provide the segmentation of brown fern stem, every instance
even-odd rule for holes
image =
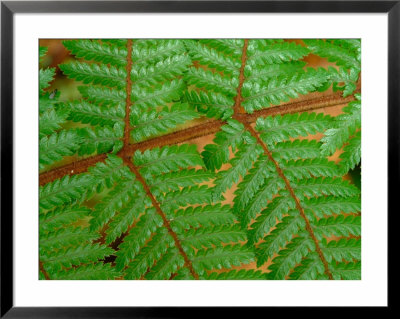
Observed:
[[[131,96],[131,90],[132,84],[131,80],[132,60],[132,40],[127,40],[127,49],[128,53],[127,58],[127,73],[126,88],[127,92],[126,105],[125,126],[123,139],[124,145],[118,155],[122,157],[124,162],[135,175],[137,180],[141,183],[147,195],[150,199],[154,208],[161,217],[164,225],[173,239],[177,248],[184,259],[185,265],[189,270],[195,279],[199,279],[199,277],[194,270],[191,262],[183,249],[177,236],[173,230],[166,216],[162,210],[159,203],[155,198],[145,180],[136,166],[132,163],[131,157],[137,148],[135,147],[131,148],[129,147],[130,131],[130,110],[132,105]],[[121,242],[128,232],[128,231],[121,236],[120,241]]]
[[[153,195],[149,187],[137,168],[129,159],[125,157],[124,161],[131,170],[135,175],[137,179],[142,185],[147,195],[151,200],[153,206],[156,210],[163,220],[164,227],[166,227],[169,233],[173,239],[177,248],[184,259],[185,265],[189,270],[193,277],[198,280],[199,278],[198,274],[194,270],[192,263],[183,249],[179,240],[176,234],[172,229],[171,225],[166,216],[162,210],[158,202]]]
[[[264,153],[268,156],[269,160],[273,162],[275,166],[276,170],[278,174],[285,182],[286,188],[289,192],[291,196],[295,201],[296,207],[306,224],[306,229],[314,242],[316,248],[316,252],[317,252],[323,264],[325,269],[325,274],[330,278],[328,279],[333,280],[333,276],[329,269],[327,261],[324,256],[317,239],[311,226],[309,221],[299,200],[295,194],[293,189],[291,186],[289,181],[284,174],[277,161],[273,158],[271,153],[266,145],[260,138],[256,132],[251,125],[247,123],[243,123],[247,129],[262,147],[264,151]]]
[[[127,74],[126,83],[126,99],[125,120],[124,135],[123,139],[124,147],[129,144],[130,134],[130,111],[132,102],[131,102],[132,80],[131,82],[132,60],[132,40],[128,38],[127,43],[127,63],[126,70]]]
[[[209,135],[217,132],[224,123],[222,120],[209,120],[207,122],[191,127],[147,140],[139,143],[124,145],[124,152],[126,156],[132,156],[137,149],[144,150],[167,145],[171,145],[184,142],[196,138]],[[342,104],[346,104],[355,98],[351,96],[344,98],[341,97],[341,92],[327,96],[319,97],[311,100],[301,101],[268,108],[249,114],[236,114],[235,116],[240,122],[253,123],[259,116],[266,116],[281,115],[299,112],[311,111],[322,108],[334,107]],[[89,167],[94,165],[99,162],[104,162],[108,154],[100,154],[65,165],[40,174],[39,177],[39,185],[42,186],[66,175],[74,175],[86,172]]]
[[[43,264],[39,259],[39,268],[42,273],[44,276],[46,280],[51,280],[48,274],[44,268]]]
[[[242,56],[242,64],[240,70],[238,90],[237,96],[235,98],[236,103],[235,104],[233,117],[244,125],[247,130],[255,137],[259,145],[263,148],[264,152],[267,156],[273,163],[279,176],[284,180],[286,187],[289,192],[291,196],[295,201],[296,207],[300,213],[301,217],[305,220],[306,225],[306,229],[310,235],[315,244],[317,252],[320,258],[324,265],[325,272],[331,281],[333,277],[329,269],[328,264],[320,248],[318,240],[316,238],[309,221],[305,214],[304,210],[301,205],[299,200],[295,194],[293,189],[290,184],[289,180],[287,179],[279,165],[272,156],[272,155],[265,143],[261,139],[251,125],[252,120],[248,120],[252,117],[245,114],[240,114],[242,97],[241,94],[241,89],[243,85],[245,79],[243,71],[245,66],[247,54],[247,43],[245,39]],[[262,114],[258,114],[252,119],[256,119]],[[280,110],[283,107],[279,107]]]
[[[248,39],[245,39],[242,51],[241,64],[239,76],[239,84],[237,88],[237,94],[235,98],[234,110],[235,114],[239,114],[241,110],[241,106],[242,98],[241,92],[245,77],[244,76],[244,69],[246,64],[247,56]]]

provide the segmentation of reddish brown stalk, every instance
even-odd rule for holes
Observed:
[[[278,174],[285,182],[286,188],[289,192],[291,196],[295,201],[297,210],[299,211],[301,216],[304,220],[306,224],[306,229],[314,242],[317,252],[324,266],[326,275],[328,276],[330,280],[333,280],[333,276],[329,269],[328,264],[323,254],[318,241],[313,231],[309,221],[299,200],[295,194],[293,189],[291,186],[289,181],[284,174],[277,161],[273,158],[271,153],[264,142],[260,139],[258,135],[251,125],[247,123],[243,123],[247,129],[256,139],[259,144],[263,147],[264,153],[268,156],[269,160],[273,162],[275,166],[276,170]]]
[[[42,273],[44,276],[46,280],[51,280],[48,274],[44,268],[43,264],[39,259],[39,268]]]
[[[193,266],[187,255],[183,249],[178,238],[176,234],[173,230],[169,222],[161,208],[159,204],[151,192],[149,187],[142,176],[137,168],[133,164],[130,159],[124,157],[124,161],[131,170],[135,175],[137,179],[142,185],[147,195],[151,200],[153,206],[156,210],[163,220],[164,225],[167,229],[169,233],[174,240],[176,246],[184,259],[185,265],[189,270],[193,277],[198,280],[199,278],[198,274],[194,271]]]
[[[125,156],[132,156],[137,149],[144,150],[167,145],[171,145],[187,141],[196,138],[209,135],[217,132],[224,123],[222,120],[211,120],[204,123],[178,131],[144,141],[134,144],[129,144],[124,146],[124,152]],[[332,107],[343,104],[346,104],[354,99],[352,96],[342,98],[340,92],[327,96],[304,101],[300,101],[288,104],[268,108],[249,114],[236,114],[235,118],[242,122],[251,123],[261,116],[269,116],[281,114],[282,115],[292,113],[310,111],[326,107]],[[39,185],[42,186],[54,180],[62,177],[66,175],[73,175],[86,172],[89,167],[94,165],[99,162],[103,162],[107,158],[107,154],[101,154],[71,163],[40,174],[39,179]]]
[[[127,74],[126,83],[126,100],[125,121],[124,135],[123,140],[124,146],[122,151],[124,151],[125,146],[129,144],[130,134],[130,117],[131,103],[132,105],[131,99],[132,83],[131,79],[132,63],[132,40],[128,38],[127,43],[127,63],[126,70]]]
[[[244,69],[246,64],[247,56],[248,39],[246,39],[245,38],[242,52],[241,63],[240,71],[239,76],[239,84],[237,88],[237,94],[235,98],[234,110],[235,114],[239,114],[241,110],[241,106],[242,98],[241,92],[244,81]]]
[[[39,177],[39,185],[42,186],[50,182],[60,178],[66,175],[70,175],[70,176],[86,172],[88,168],[100,162],[104,162],[107,157],[107,154],[100,154],[102,155],[97,155],[73,162],[65,165],[40,174]]]
[[[240,114],[242,97],[240,96],[241,92],[241,88],[245,79],[242,72],[245,66],[246,58],[247,43],[245,42],[242,55],[242,59],[241,72],[239,78],[239,86],[237,90],[238,94],[235,98],[236,103],[234,109],[234,118],[242,123],[246,128],[256,139],[259,145],[263,148],[264,152],[273,163],[279,176],[284,180],[286,187],[294,201],[295,201],[297,210],[299,211],[301,216],[305,221],[306,225],[306,229],[310,235],[315,244],[316,250],[324,266],[326,275],[327,275],[331,281],[333,277],[329,269],[328,264],[322,252],[317,239],[316,238],[309,221],[301,205],[299,200],[295,194],[293,189],[290,184],[289,180],[287,179],[279,165],[272,156],[272,155],[265,143],[261,139],[251,125],[252,120],[247,119],[249,118],[256,119],[261,115],[259,111],[255,117],[247,116],[249,115]],[[297,112],[307,105],[301,104],[301,102],[295,107]],[[282,108],[286,107],[284,106],[279,107],[280,112]],[[291,106],[289,110],[292,110]]]
[[[185,265],[189,270],[195,279],[199,279],[199,277],[194,270],[191,262],[183,249],[177,236],[173,230],[166,216],[162,210],[159,204],[151,192],[150,188],[137,168],[133,163],[131,159],[131,156],[136,148],[132,149],[129,148],[130,130],[130,111],[132,103],[131,98],[131,90],[132,84],[130,76],[132,67],[132,40],[127,40],[127,47],[128,54],[127,59],[127,75],[126,88],[127,92],[124,137],[123,136],[124,146],[118,155],[122,157],[124,162],[135,175],[137,180],[141,183],[147,195],[150,199],[154,208],[161,217],[164,225],[173,239],[174,239],[175,245],[184,259]],[[122,241],[129,231],[127,231],[121,236],[120,241]],[[131,153],[128,151],[131,150]]]

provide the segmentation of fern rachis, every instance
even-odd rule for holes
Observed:
[[[277,40],[227,40],[124,40],[118,41],[75,40],[64,43],[77,56],[94,62],[84,61],[61,66],[67,76],[95,85],[80,87],[83,100],[41,107],[42,168],[76,152],[93,156],[80,162],[97,164],[70,178],[66,176],[43,185],[40,191],[41,244],[40,277],[46,279],[116,279],[337,279],[357,278],[359,270],[359,240],[347,238],[360,236],[359,209],[359,190],[342,180],[342,176],[359,161],[359,156],[343,155],[341,168],[326,159],[327,155],[344,146],[345,154],[354,154],[357,149],[360,123],[357,119],[359,104],[350,104],[345,115],[334,118],[313,112],[262,118],[264,108],[309,92],[326,90],[332,82],[337,88],[338,73],[330,69],[301,69],[305,64],[300,60],[315,48]],[[141,146],[186,122],[203,116],[218,118],[213,129],[218,130],[213,144],[206,145],[201,157],[195,147],[187,144],[139,150]],[[356,43],[334,42],[331,46],[341,46],[340,53],[347,58],[338,59],[338,65],[349,68]],[[270,273],[232,268],[254,262],[260,267],[271,257]],[[232,207],[222,204],[224,191],[238,183]],[[332,141],[330,133],[341,129],[343,121],[352,121],[352,128],[342,134],[340,141]],[[51,141],[51,134],[58,134],[57,139],[63,139],[64,135],[74,142],[63,148]],[[44,73],[40,96],[46,97],[45,89],[52,78]],[[78,122],[85,127],[67,128],[66,121]],[[317,133],[327,134],[319,141],[308,137]],[[265,79],[265,70],[274,70],[274,74]],[[339,236],[340,240],[329,242],[331,235]],[[353,85],[348,81],[345,96]],[[52,126],[47,124],[53,117],[57,121]],[[255,128],[249,119],[257,117]],[[223,274],[215,272],[225,267]]]

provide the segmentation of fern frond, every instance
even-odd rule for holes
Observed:
[[[189,169],[185,170],[183,169],[176,172],[172,172],[156,176],[154,176],[152,181],[149,182],[150,186],[155,194],[156,191],[166,192],[165,193],[171,190],[174,191],[178,191],[183,187],[194,186],[211,179],[215,177],[214,173],[204,170]]]
[[[274,78],[282,76],[287,76],[294,73],[301,71],[304,67],[306,63],[302,61],[291,61],[286,63],[274,64],[266,64],[263,68],[259,68],[253,65],[249,64],[245,66],[244,72],[247,82],[261,82],[268,78]]]
[[[320,218],[324,217],[324,215],[328,216],[333,214],[346,213],[355,213],[360,211],[361,207],[360,201],[358,196],[350,197],[326,197],[322,196],[322,197],[305,198],[303,202],[306,209],[311,211]]]
[[[134,176],[132,172],[123,164],[123,160],[117,156],[109,153],[104,163],[98,163],[94,166],[88,168],[90,175],[93,176],[96,183],[96,189],[97,193],[102,192],[106,188],[112,188],[116,182],[126,179],[131,180]]]
[[[246,144],[241,147],[234,158],[228,162],[233,166],[228,170],[219,173],[217,178],[215,181],[215,193],[217,197],[221,194],[234,183],[239,181],[240,176],[244,176],[247,171],[251,168],[253,163],[262,152],[262,150],[260,146],[254,143],[255,144]]]
[[[167,212],[171,210],[175,210],[182,206],[184,206],[188,204],[192,205],[205,203],[210,204],[214,202],[217,198],[213,198],[212,193],[209,187],[205,185],[200,186],[185,187],[180,190],[168,193],[165,196],[160,194],[158,197],[162,209]]]
[[[47,165],[49,165],[61,160],[66,156],[73,155],[81,146],[82,140],[77,132],[77,131],[68,130],[64,130],[59,133],[54,133],[48,137],[46,136],[40,139],[39,146],[39,168],[42,169]]]
[[[59,66],[66,76],[81,82],[79,99],[59,103],[60,92],[46,92],[55,74],[53,69],[41,70],[39,78],[40,168],[42,172],[71,159],[79,160],[53,173],[58,176],[68,171],[67,175],[41,186],[39,192],[39,257],[40,279],[228,280],[277,279],[360,279],[361,242],[360,191],[345,174],[359,164],[361,157],[361,100],[359,94],[337,117],[318,113],[293,113],[293,109],[303,109],[304,103],[262,110],[315,91],[342,90],[344,96],[352,95],[357,88],[360,69],[360,41],[335,39],[298,42],[278,39],[203,39],[197,40],[177,39],[97,40],[67,40],[63,44],[78,60]],[[194,137],[204,128],[216,133],[212,144],[205,145],[200,156],[196,145],[181,143],[189,131],[193,120],[201,124],[195,127]],[[310,68],[308,53],[316,54],[336,63],[336,67]],[[342,150],[337,164],[327,157]],[[46,50],[40,47],[39,56],[43,58]],[[259,114],[282,114],[259,118]],[[203,121],[205,116],[219,119]],[[183,139],[178,132],[184,127]],[[167,134],[166,141],[157,139]]]
[[[298,137],[305,137],[323,131],[328,128],[331,123],[332,119],[329,115],[325,115],[322,113],[298,113],[296,114],[288,114],[283,116],[279,116],[263,118],[258,118],[256,124],[256,129],[265,143],[272,144]]]
[[[238,188],[235,192],[234,204],[233,209],[236,214],[240,213],[246,206],[251,199],[256,193],[265,183],[266,179],[271,176],[271,174],[274,170],[273,164],[269,161],[266,156],[260,155],[259,159],[255,163],[253,167],[248,172],[243,179],[238,185]]]
[[[189,57],[183,54],[168,57],[154,64],[146,65],[148,64],[142,65],[137,68],[133,68],[131,78],[133,82],[133,86],[139,88],[141,87],[154,85],[158,83],[173,79],[178,76],[182,75],[191,61]]]
[[[333,91],[342,90],[344,97],[351,95],[355,90],[357,86],[356,81],[357,83],[361,67],[361,41],[357,39],[319,40],[309,39],[304,41],[314,54],[327,58],[331,62],[335,62],[337,66],[341,67],[338,72],[331,72],[331,82],[333,82]],[[344,85],[340,85],[340,83],[344,83]]]
[[[39,72],[39,88],[40,92],[44,92],[44,89],[48,88],[50,86],[50,82],[52,82],[54,78],[55,74],[55,68],[49,68],[45,69],[40,69]]]
[[[94,129],[90,128],[83,128],[77,129],[78,135],[81,139],[80,148],[79,146],[78,155],[89,155],[95,153],[100,154],[109,152],[116,153],[122,148],[123,144],[121,140],[123,135],[123,126],[118,122],[116,122],[113,127],[108,126],[98,127]]]
[[[232,97],[235,96],[236,88],[238,84],[238,80],[234,78],[231,80],[216,73],[212,73],[211,71],[207,71],[202,69],[196,69],[190,68],[187,73],[186,78],[189,84],[195,85],[201,88],[204,88],[208,90],[211,90],[216,93],[220,93],[228,97]]]
[[[265,242],[261,243],[256,251],[257,259],[257,265],[259,266],[266,262],[268,258],[271,258],[274,254],[278,253],[281,247],[285,247],[286,243],[291,240],[294,234],[298,234],[299,230],[305,226],[305,222],[301,218],[300,216],[286,216],[277,224],[275,229],[265,238]],[[305,236],[302,240],[304,240]]]
[[[240,269],[242,270],[233,270],[226,272],[219,273],[213,272],[204,275],[204,279],[211,280],[261,280],[266,279],[267,275],[264,273],[260,271],[250,270]]]
[[[342,40],[338,42],[334,41],[326,40],[328,41],[320,40],[309,39],[304,41],[312,52],[322,57],[326,57],[331,62],[335,62],[338,66],[342,66],[348,69],[352,68],[359,65],[358,56],[356,52],[360,49],[360,40],[350,41],[346,41]]]
[[[124,238],[124,242],[120,246],[120,250],[116,254],[117,257],[116,261],[116,265],[117,269],[122,270],[130,261],[134,259],[144,245],[147,240],[151,238],[152,234],[163,224],[163,220],[156,212],[154,208],[146,209],[146,213],[140,217],[140,220],[136,223],[135,227],[131,229],[128,235]]]
[[[97,233],[90,232],[87,228],[81,230],[80,227],[69,227],[67,228],[63,228],[56,231],[45,234],[41,234],[39,241],[41,251],[42,250],[59,249],[64,247],[75,246],[83,242],[90,241],[97,239],[101,236]]]
[[[357,260],[361,260],[361,240],[353,238],[349,239],[343,238],[337,241],[333,240],[328,243],[324,238],[321,242],[321,248],[328,262],[331,262],[333,259],[340,262],[343,260],[353,260],[353,258]]]
[[[99,125],[103,126],[107,125],[112,127],[118,121],[122,126],[125,115],[125,111],[121,104],[115,108],[111,108],[92,104],[82,100],[83,101],[76,101],[62,104],[60,107],[68,112],[68,119],[76,122],[80,122],[84,124]]]
[[[90,86],[79,86],[78,89],[81,95],[89,101],[95,103],[105,106],[111,107],[120,106],[125,109],[126,91],[100,87]]]
[[[192,40],[187,40],[185,43],[193,60],[199,61],[201,64],[206,65],[211,68],[215,68],[217,71],[221,71],[227,74],[237,77],[239,75],[240,63],[238,60],[224,54],[219,54],[218,51],[211,49],[199,42]]]
[[[225,120],[232,116],[233,112],[231,105],[234,103],[233,98],[228,97],[222,94],[206,92],[202,91],[198,92],[194,91],[189,91],[191,92],[186,92],[185,96],[187,100],[191,105],[195,106],[198,112],[205,113],[207,117],[221,118],[221,119]]]
[[[199,42],[206,45],[211,48],[216,49],[219,53],[223,53],[226,55],[231,55],[235,57],[240,58],[242,51],[243,44],[243,40],[239,39],[200,39]]]
[[[62,124],[66,121],[68,114],[67,112],[57,112],[54,108],[50,107],[45,110],[42,113],[39,118],[39,137],[40,139],[45,137],[54,133],[62,128]]]
[[[90,220],[91,228],[94,231],[98,229],[108,222],[114,215],[118,211],[126,207],[130,200],[134,197],[138,196],[138,194],[141,190],[140,187],[134,179],[121,182],[105,197],[95,207],[93,214],[93,219]]]
[[[206,167],[211,170],[220,169],[223,164],[228,162],[229,158],[229,147],[233,152],[246,140],[253,140],[249,133],[245,130],[243,125],[237,121],[231,119],[227,121],[227,125],[222,126],[220,131],[216,134],[215,140],[213,140],[215,144],[210,144],[206,145],[202,154]]]
[[[330,267],[333,269],[333,275],[336,280],[361,280],[361,262],[357,261],[356,262],[352,262],[346,263],[345,262],[337,263],[333,262]]]
[[[140,252],[135,258],[134,260],[130,262],[126,271],[125,279],[139,279],[146,274],[148,268],[152,266],[155,260],[159,260],[162,255],[164,255],[168,248],[173,245],[173,239],[167,233],[166,229],[162,228],[154,235],[146,246]]]
[[[267,208],[262,211],[253,224],[251,224],[251,229],[248,233],[248,237],[249,243],[255,244],[257,242],[261,239],[263,239],[266,234],[268,234],[275,225],[277,220],[282,220],[284,214],[286,214],[291,210],[295,208],[295,203],[293,199],[289,197],[284,196],[280,196],[274,198],[268,206]],[[278,227],[286,226],[284,224]],[[278,235],[277,231],[274,236]]]
[[[339,237],[347,237],[351,235],[356,236],[361,236],[361,216],[346,216],[340,215],[336,217],[332,216],[325,218],[320,219],[312,225],[315,234],[318,239],[322,240],[323,236],[328,237],[332,235]]]
[[[132,135],[133,140],[138,142],[148,137],[160,135],[174,128],[178,125],[199,117],[199,115],[186,104],[176,103],[170,107],[164,107],[162,111],[151,110],[150,112],[143,113],[139,111],[133,111],[131,114],[131,122],[133,126]]]
[[[63,45],[74,55],[79,58],[83,58],[87,60],[91,60],[120,67],[124,67],[126,64],[126,57],[127,53],[126,48],[108,45],[105,45],[96,40],[91,40],[81,39],[79,40],[71,40],[63,41]]]
[[[296,280],[316,280],[319,275],[323,275],[325,270],[324,271],[324,266],[317,254],[318,253],[312,252],[314,253],[309,253],[306,257],[301,260],[301,264],[295,267],[292,273],[290,274],[289,279]]]
[[[251,220],[255,218],[257,214],[261,212],[263,208],[267,205],[268,201],[272,200],[273,196],[278,193],[279,189],[283,188],[285,186],[284,182],[280,177],[276,176],[272,176],[272,177],[266,180],[264,184],[260,187],[249,202],[239,214],[243,226],[244,226],[249,224]]]
[[[361,159],[361,131],[358,131],[353,138],[350,138],[347,145],[346,145],[343,150],[344,152],[338,157],[341,159],[340,164],[340,169],[342,173],[347,173],[348,171],[353,169],[360,163]]]
[[[352,197],[358,195],[359,191],[357,187],[352,184],[351,185],[349,181],[345,181],[339,178],[326,178],[318,177],[320,178],[298,180],[298,182],[293,185],[294,190],[299,198],[303,198],[305,194],[305,196],[311,197],[316,196],[333,195],[337,197]]]
[[[314,140],[296,140],[292,141],[289,141],[278,143],[271,148],[271,152],[273,157],[277,159],[291,160],[312,158],[316,158],[320,156],[320,148],[321,144]]]
[[[141,110],[145,110],[148,108],[153,108],[159,106],[161,106],[178,99],[181,96],[184,83],[181,79],[175,79],[165,83],[161,83],[154,86],[141,88],[133,88],[133,101],[136,107],[140,108]]]
[[[174,247],[169,248],[166,254],[162,256],[161,260],[160,260],[151,268],[149,272],[145,277],[146,279],[153,280],[158,280],[170,278],[173,273],[177,271],[177,269],[184,266],[184,259],[179,253],[178,249]]]
[[[308,159],[302,160],[303,159],[296,160],[292,160],[282,164],[284,172],[287,177],[292,180],[298,179],[315,177],[322,176],[331,177],[338,176],[338,171],[337,167],[334,162],[328,160],[324,158],[316,158],[312,159]]]
[[[200,249],[193,258],[193,267],[199,275],[203,275],[205,272],[205,270],[211,270],[216,269],[229,268],[233,266],[239,266],[242,264],[248,264],[254,260],[254,256],[253,252],[246,247],[242,246],[238,245],[219,247],[213,249],[203,250],[205,249]]]
[[[306,232],[299,233],[299,237],[294,238],[290,243],[286,245],[285,249],[279,250],[279,255],[272,260],[273,264],[270,266],[271,272],[267,274],[269,279],[284,279],[289,273],[292,268],[301,261],[302,258],[307,255],[308,251],[314,249],[314,244],[309,236]]]
[[[355,135],[361,124],[361,103],[360,99],[355,101],[351,102],[343,109],[344,114],[335,117],[332,127],[326,130],[324,136],[321,140],[324,143],[321,147],[321,151],[323,155],[329,155],[333,154],[336,150],[341,148],[347,141],[351,136]]]
[[[159,174],[177,170],[181,167],[192,166],[198,165],[203,166],[203,162],[201,158],[198,154],[195,145],[184,144],[180,146],[166,146],[162,148],[156,148],[152,150],[147,150],[144,152],[136,151],[134,158],[134,164],[137,165],[144,174],[149,173]]]
[[[100,263],[84,265],[80,265],[80,267],[68,269],[68,271],[65,270],[57,273],[54,279],[59,280],[111,280],[116,279],[122,276],[121,272],[119,272],[113,267],[109,264],[104,264],[100,262]]]
[[[167,216],[171,219],[171,226],[173,230],[178,232],[184,230],[182,229],[199,228],[200,226],[207,227],[212,226],[229,225],[233,224],[237,217],[230,211],[229,205],[222,206],[219,204],[214,205],[207,205],[203,207],[200,206],[196,207],[189,207],[185,209],[181,209],[176,211],[172,213],[167,212]]]
[[[199,229],[191,229],[180,234],[182,238],[183,245],[189,245],[197,249],[208,248],[212,248],[215,246],[220,246],[224,243],[228,244],[232,242],[234,243],[246,240],[246,233],[242,231],[240,225],[222,225],[224,226],[210,227],[202,227]]]
[[[250,66],[261,65],[269,65],[279,63],[287,62],[300,59],[309,54],[309,49],[293,42],[280,42],[276,43],[264,43],[260,45],[253,45],[249,44],[248,51],[248,63]],[[254,42],[258,40],[254,40],[250,42]]]
[[[83,243],[78,246],[60,250],[52,254],[48,255],[44,254],[41,258],[42,262],[46,264],[46,269],[50,272],[56,272],[62,270],[64,266],[64,268],[69,268],[73,266],[77,266],[83,263],[84,264],[103,259],[108,256],[114,253],[114,250],[108,247],[97,244],[93,244]]]
[[[90,175],[84,174],[79,175],[71,176],[68,175],[54,181],[43,186],[39,190],[39,204],[41,208],[46,209],[51,209],[58,206],[62,206],[66,204],[79,203],[84,199],[86,195],[89,191],[93,184],[93,179]]]
[[[306,94],[316,90],[327,82],[329,78],[329,74],[326,70],[321,68],[317,70],[309,68],[307,71],[301,71],[289,77],[285,76],[278,77],[265,80],[265,82],[261,84],[257,82],[246,82],[243,84],[242,93],[244,99],[243,104],[246,112],[250,113],[274,105],[279,105],[282,101],[286,102],[290,100],[290,98],[297,98],[301,94]]]
[[[63,207],[57,207],[50,211],[43,213],[39,215],[39,233],[46,233],[50,231],[56,231],[62,228],[80,220],[89,215],[91,211],[89,208],[83,206],[75,205]]]

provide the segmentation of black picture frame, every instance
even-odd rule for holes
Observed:
[[[388,207],[392,214],[398,213],[397,187],[399,180],[399,162],[400,126],[398,125],[400,116],[400,5],[400,1],[1,1],[1,249],[1,317],[10,318],[125,318],[162,317],[167,318],[190,317],[194,314],[208,316],[209,314],[227,316],[227,309],[221,308],[163,307],[156,308],[134,307],[15,307],[13,300],[13,161],[13,26],[14,13],[125,13],[129,12],[144,13],[166,12],[171,13],[211,12],[282,13],[388,13],[388,19],[388,115],[388,197]],[[235,308],[235,315],[248,315],[249,308]],[[298,315],[310,309],[291,307],[290,309]],[[391,222],[387,224],[394,228],[393,216],[387,215]],[[388,310],[391,304],[389,297],[387,307],[382,308]]]

